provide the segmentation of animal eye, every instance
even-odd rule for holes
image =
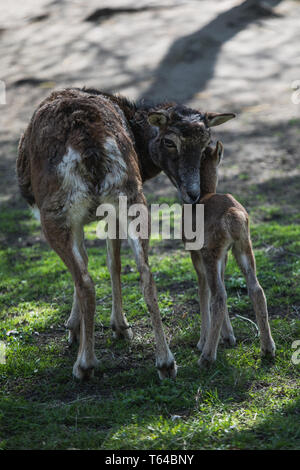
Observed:
[[[176,146],[173,140],[166,138],[164,138],[164,142],[163,140],[165,146],[169,148],[176,148]]]

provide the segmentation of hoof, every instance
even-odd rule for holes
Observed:
[[[112,327],[113,333],[113,337],[116,339],[122,339],[130,341],[133,337],[133,333],[132,329],[128,324],[128,326],[120,328]]]
[[[171,356],[168,361],[162,362],[161,363],[157,361],[156,365],[158,372],[158,373],[160,380],[162,380],[166,378],[175,378],[177,374],[177,366],[175,361],[172,355]]]
[[[73,374],[76,379],[83,381],[90,380],[94,375],[94,368],[98,366],[98,362],[96,358],[89,364],[85,363],[87,362],[79,359],[75,363],[73,367]]]
[[[198,366],[202,369],[207,369],[211,367],[214,364],[215,360],[206,356],[203,355],[203,353],[200,357],[200,359],[198,361]]]
[[[276,352],[276,347],[274,341],[273,341],[267,346],[262,346],[261,349],[261,356],[267,358],[275,358]]]
[[[236,338],[232,335],[231,335],[227,337],[222,337],[221,335],[220,344],[221,344],[225,346],[227,348],[234,347],[236,344]]]

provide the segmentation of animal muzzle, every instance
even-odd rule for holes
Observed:
[[[195,189],[187,188],[189,189],[181,188],[180,191],[181,198],[184,204],[195,204],[199,201],[200,197],[200,188]]]

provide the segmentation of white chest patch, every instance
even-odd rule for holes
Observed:
[[[119,191],[121,187],[124,183],[127,177],[127,166],[123,158],[117,143],[114,138],[108,137],[105,142],[104,146],[106,153],[108,171],[100,187],[100,192],[101,196],[107,196],[108,194],[117,190]]]

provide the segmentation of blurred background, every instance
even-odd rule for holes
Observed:
[[[5,204],[24,205],[18,194],[15,176],[15,163],[18,141],[36,106],[52,89],[73,86],[95,87],[104,91],[121,93],[135,100],[145,99],[156,102],[171,99],[187,104],[202,111],[237,112],[237,119],[214,129],[214,139],[222,139],[225,145],[225,155],[221,170],[219,191],[233,192],[248,209],[255,204],[257,194],[262,194],[269,204],[284,205],[285,214],[296,215],[299,198],[299,149],[300,95],[293,91],[300,79],[300,2],[295,0],[286,1],[274,0],[263,1],[251,0],[159,0],[134,2],[130,0],[31,0],[2,2],[0,8],[0,54],[1,60],[0,79],[6,90],[6,104],[0,104],[0,201]],[[175,191],[165,176],[163,174],[145,186],[146,193],[154,197],[175,196]]]

